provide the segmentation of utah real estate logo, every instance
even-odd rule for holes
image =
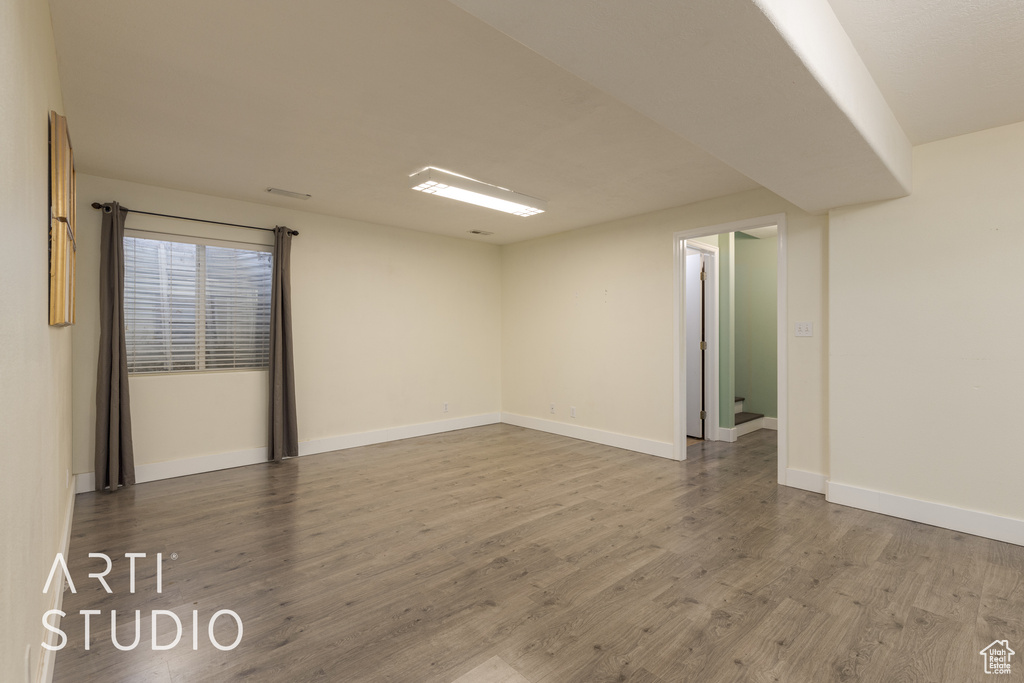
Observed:
[[[1011,674],[1011,658],[1015,653],[1009,646],[1008,640],[996,640],[979,652],[984,658],[984,674]]]

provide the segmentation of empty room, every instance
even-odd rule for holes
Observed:
[[[21,683],[116,681],[312,681],[424,683],[653,683],[1024,680],[1024,450],[1015,429],[1024,383],[1024,7],[1018,2],[786,0],[627,3],[524,0],[259,1],[0,0],[0,444],[6,484],[0,502],[0,680]]]

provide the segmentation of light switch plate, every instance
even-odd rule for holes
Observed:
[[[795,322],[795,337],[813,337],[813,322]]]

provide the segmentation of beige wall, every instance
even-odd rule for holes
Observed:
[[[500,411],[500,252],[497,246],[324,216],[89,176],[79,177],[81,307],[75,333],[75,386],[74,453],[76,473],[93,471],[95,365],[98,341],[97,314],[100,213],[88,207],[92,201],[118,201],[130,208],[256,225],[286,224],[302,233],[293,241],[292,274],[300,442]],[[265,447],[266,372],[222,372],[132,377],[130,384],[136,463],[142,465]],[[130,214],[127,226],[234,239],[268,241],[270,233],[195,224]],[[442,413],[442,403],[449,402],[449,413]]]
[[[673,232],[785,212],[788,223],[789,319],[815,322],[816,337],[796,339],[789,339],[790,468],[827,475],[826,392],[825,318],[827,217],[809,215],[767,191],[757,190],[503,247],[502,284],[503,318],[502,411],[667,443],[673,440]],[[577,406],[577,419],[569,418],[569,406]],[[554,416],[548,411],[551,403],[557,404]]]
[[[63,545],[62,526],[70,489],[65,485],[71,463],[71,329],[48,327],[48,111],[63,111],[48,7],[45,0],[11,0],[0,4],[0,236],[0,289],[3,293],[0,326],[0,447],[4,484],[0,502],[0,681],[24,681],[26,647],[30,648],[31,668],[38,666],[44,632],[40,621],[53,596],[41,594],[51,564]]]
[[[668,443],[672,442],[672,234],[677,231],[781,212],[788,213],[790,319],[815,321],[818,337],[790,340],[790,467],[826,475],[824,316],[826,217],[806,214],[766,191],[754,191],[500,248],[483,244],[83,175],[79,193],[82,216],[80,324],[75,331],[75,472],[92,471],[94,403],[99,212],[88,208],[89,202],[117,200],[130,207],[253,224],[287,224],[302,231],[294,243],[298,394],[302,442],[445,419],[502,411]],[[137,464],[142,465],[257,448],[264,444],[264,374],[258,371],[133,377],[131,383]],[[222,229],[131,215],[130,225],[226,237]],[[242,239],[266,239],[259,233],[245,231]],[[570,404],[578,409],[576,420],[567,417]]]
[[[1024,460],[1019,438],[1015,433],[1024,382],[1024,270],[1024,230],[1021,226],[1024,213],[1024,123],[923,145],[914,150],[914,192],[908,198],[835,210],[830,215],[830,277],[832,482],[1024,520]]]

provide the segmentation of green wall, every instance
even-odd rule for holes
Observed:
[[[744,411],[764,414],[769,417],[777,417],[777,255],[778,237],[760,239],[736,232],[734,250],[734,332],[735,336],[734,359],[734,394],[745,398]]]

